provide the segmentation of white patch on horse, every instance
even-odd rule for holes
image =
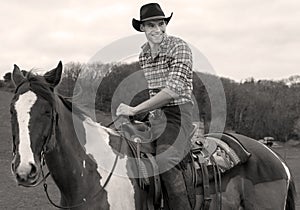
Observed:
[[[30,116],[30,112],[32,107],[35,103],[37,99],[37,98],[36,94],[31,91],[29,91],[19,96],[19,99],[16,101],[15,106],[16,113],[19,127],[19,148],[20,160],[20,164],[18,168],[18,173],[25,173],[31,170],[31,168],[30,163],[34,163],[34,157],[33,152],[31,148],[29,126]]]
[[[86,163],[84,159],[82,163],[83,169],[87,168],[86,167]],[[85,176],[84,175],[84,171],[81,172],[81,177]]]
[[[113,150],[109,144],[109,136],[110,132],[99,124],[93,121],[87,117],[83,123],[85,129],[86,137],[86,143],[84,146],[86,149],[87,154],[91,154],[96,161],[98,166],[97,169],[101,176],[100,184],[103,185],[112,169],[116,156]],[[118,209],[129,210],[135,209],[134,188],[129,178],[126,166],[128,158],[126,156],[123,158],[118,160],[116,167],[112,176],[105,189],[107,191],[109,204],[112,210],[120,210]],[[119,199],[122,198],[122,200]]]

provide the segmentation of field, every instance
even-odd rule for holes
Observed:
[[[9,111],[9,105],[12,94],[6,92],[0,91],[0,164],[0,209],[40,209],[38,210],[56,209],[49,204],[42,185],[34,188],[26,188],[17,186],[11,172],[10,165],[12,156],[11,151],[11,133]],[[296,183],[296,187],[300,193],[300,147],[296,143],[290,142],[275,148],[274,148],[288,163],[292,171]],[[48,183],[49,193],[52,199],[55,203],[59,203],[59,193],[51,178],[48,178],[47,183]],[[298,209],[300,209],[300,194],[298,192],[297,205]]]

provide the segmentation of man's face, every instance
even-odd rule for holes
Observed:
[[[147,38],[148,41],[153,44],[159,44],[162,42],[166,29],[166,24],[164,20],[162,19],[159,20],[153,20],[145,21],[141,26],[141,30],[146,33],[145,34]]]

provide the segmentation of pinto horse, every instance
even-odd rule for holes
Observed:
[[[135,162],[130,161],[130,148],[115,131],[107,128],[95,122],[70,102],[55,93],[54,89],[61,80],[62,68],[61,61],[57,67],[41,76],[28,73],[25,77],[16,65],[11,76],[16,88],[11,104],[11,116],[13,140],[13,150],[12,171],[18,184],[28,187],[35,186],[45,178],[43,174],[43,162],[45,161],[49,171],[61,194],[60,204],[56,207],[70,209],[87,209],[144,210],[148,209],[145,200],[147,196],[145,191],[139,187],[138,181],[134,175],[138,169]],[[252,210],[256,209],[263,210],[291,210],[295,209],[294,197],[295,195],[294,186],[291,174],[287,166],[278,156],[265,146],[247,137],[239,135],[237,137],[252,154],[249,161],[224,173],[222,177],[222,194],[215,193],[211,189],[211,197],[210,210],[216,209],[216,206],[222,206],[222,210]],[[272,178],[267,177],[273,172],[277,175]],[[222,205],[218,203],[220,194]],[[264,174],[264,169],[270,172]],[[119,144],[115,142],[124,142]]]

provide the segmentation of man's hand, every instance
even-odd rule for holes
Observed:
[[[136,108],[127,105],[123,103],[121,103],[117,109],[116,111],[116,115],[119,116],[134,116],[136,114],[135,109]]]

